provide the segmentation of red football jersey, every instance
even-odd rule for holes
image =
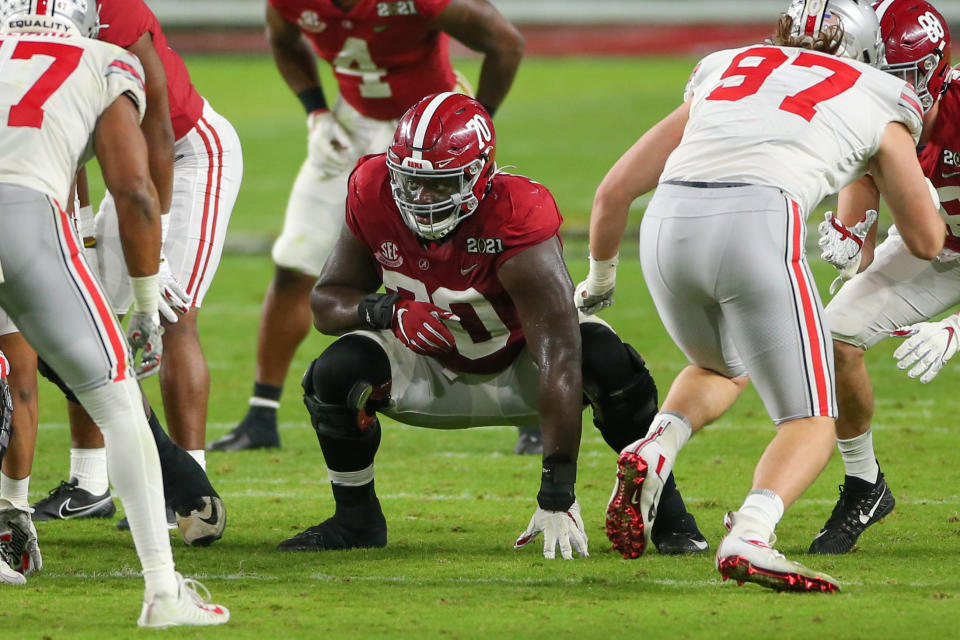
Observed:
[[[203,100],[194,87],[186,67],[181,58],[167,46],[167,41],[156,17],[142,0],[100,0],[100,21],[102,25],[97,39],[125,48],[130,46],[146,33],[151,33],[153,45],[162,63],[166,76],[170,112],[175,138],[179,139],[192,129],[202,114]]]
[[[558,234],[562,217],[550,192],[542,185],[522,176],[500,173],[492,182],[492,188],[472,215],[463,220],[445,241],[425,243],[406,226],[392,198],[384,154],[361,158],[350,178],[347,199],[346,222],[355,236],[370,249],[386,289],[406,298],[432,303],[457,315],[460,322],[445,321],[456,340],[456,350],[437,358],[445,367],[458,372],[488,374],[504,370],[524,348],[525,340],[516,307],[498,278],[497,269],[505,260]]]
[[[303,34],[311,41],[317,54],[333,66],[342,97],[363,115],[374,119],[387,120],[400,118],[407,109],[425,95],[451,90],[457,84],[448,53],[448,38],[445,33],[430,28],[430,24],[446,7],[451,0],[362,0],[349,11],[343,11],[330,0],[267,0],[288,21],[298,26]]]
[[[925,174],[937,189],[941,202],[941,213],[946,223],[946,236],[945,246],[954,251],[960,252],[960,78],[949,85],[947,91],[940,100],[939,110],[930,139],[920,153],[919,159]]]

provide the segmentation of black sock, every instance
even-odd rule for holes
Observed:
[[[167,504],[175,510],[181,506],[193,506],[201,496],[218,496],[202,468],[186,450],[172,442],[162,427],[151,407],[148,423],[157,446],[160,459],[163,487]]]
[[[372,479],[369,483],[359,486],[348,486],[331,483],[333,494],[335,500],[337,513],[340,513],[342,509],[353,510],[357,508],[369,507],[378,502],[376,496],[374,482]]]
[[[250,406],[244,422],[250,426],[259,429],[277,432],[277,406],[273,403],[279,403],[282,392],[282,386],[271,385],[255,382]],[[258,404],[259,400],[264,404]]]

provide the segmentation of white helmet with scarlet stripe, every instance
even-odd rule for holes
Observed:
[[[793,0],[786,14],[792,19],[791,35],[805,42],[811,42],[835,29],[842,29],[843,36],[840,48],[836,51],[836,55],[850,58],[878,67],[883,58],[883,48],[878,17],[867,0]]]
[[[52,33],[96,38],[100,27],[97,0],[0,0],[0,32],[13,33]]]

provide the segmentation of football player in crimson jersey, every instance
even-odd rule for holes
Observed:
[[[411,105],[424,95],[461,88],[448,56],[449,36],[484,55],[476,96],[492,116],[511,86],[523,52],[523,37],[487,0],[268,0],[266,13],[267,35],[277,67],[288,86],[298,96],[308,115],[307,157],[298,174],[287,206],[283,230],[273,247],[274,277],[265,295],[259,329],[254,389],[247,415],[233,431],[208,446],[209,450],[233,450],[280,446],[275,418],[282,389],[294,352],[310,330],[309,294],[343,226],[347,176],[361,155],[383,152],[391,140],[398,120]],[[328,105],[315,65],[318,57],[332,66],[340,91],[336,104]]]
[[[657,405],[656,387],[640,356],[604,323],[587,319],[581,324],[568,296],[574,291],[563,260],[559,231],[562,218],[548,189],[525,177],[498,172],[494,163],[496,139],[490,113],[477,101],[462,94],[446,92],[424,97],[403,116],[387,153],[362,157],[349,178],[346,224],[310,297],[315,326],[325,334],[342,335],[312,363],[303,379],[304,397],[325,458],[336,506],[334,516],[279,544],[280,550],[311,551],[385,546],[388,528],[374,490],[374,458],[381,439],[378,412],[410,425],[445,429],[490,425],[542,425],[544,447],[542,477],[535,514],[516,544],[519,549],[543,532],[545,557],[572,557],[572,548],[587,556],[587,540],[574,490],[584,396],[593,404],[595,423],[614,451],[646,432]],[[661,552],[696,552],[708,548],[672,483],[665,489],[664,528],[657,534]]]
[[[195,89],[182,59],[169,47],[156,17],[142,0],[99,0],[98,5],[103,26],[97,39],[128,49],[142,61],[146,73],[147,109],[142,128],[149,146],[151,175],[160,196],[164,234],[161,307],[165,327],[163,339],[167,357],[160,369],[160,385],[173,442],[164,433],[153,411],[149,420],[161,451],[170,506],[168,518],[175,516],[187,544],[209,544],[221,536],[226,522],[222,502],[205,475],[204,448],[210,377],[199,339],[197,320],[203,300],[217,270],[229,220],[242,176],[242,154],[238,137],[229,121],[219,115]],[[62,483],[37,505],[36,519],[62,518],[60,507],[67,501],[92,507],[72,517],[112,516],[101,434],[75,402],[70,407],[72,437],[70,482]],[[87,240],[85,253],[98,272],[115,312],[122,314],[130,306],[130,287],[121,257],[113,196],[108,192],[94,221],[92,207],[79,208],[81,233]],[[182,454],[184,449],[195,459],[196,464]]]
[[[879,193],[875,181],[868,175],[839,193],[837,220],[830,213],[820,227],[823,257],[846,274],[855,274],[824,309],[832,332],[836,366],[839,413],[836,423],[837,444],[844,464],[845,478],[835,509],[810,546],[810,553],[835,554],[850,552],[865,529],[893,511],[895,500],[875,457],[871,424],[874,408],[873,391],[864,361],[865,351],[902,328],[908,334],[925,330],[896,351],[902,368],[911,368],[910,375],[929,383],[948,356],[955,316],[942,323],[921,324],[960,303],[960,226],[956,221],[960,207],[960,84],[950,69],[950,34],[944,17],[925,0],[887,0],[875,4],[882,29],[886,60],[883,69],[911,83],[916,88],[925,112],[918,156],[924,174],[936,191],[945,225],[945,247],[933,262],[912,256],[903,239],[903,227],[891,227],[886,239],[874,250]],[[912,368],[917,359],[924,359],[920,366]]]
[[[68,0],[11,0],[0,5],[0,31],[3,35],[1,108],[7,115],[0,130],[0,305],[37,353],[54,367],[103,432],[112,479],[127,511],[146,586],[139,626],[218,625],[229,621],[227,609],[206,603],[197,593],[197,585],[176,573],[165,523],[158,453],[149,433],[136,376],[157,368],[162,350],[158,314],[161,231],[159,200],[148,171],[147,143],[139,127],[146,108],[143,67],[135,56],[118,47],[92,39],[99,27],[96,3]],[[134,302],[125,335],[109,307],[103,290],[81,254],[82,245],[61,203],[72,197],[74,174],[95,152],[106,184],[116,196],[116,211]],[[0,498],[0,546],[6,563],[26,575],[41,564],[25,494],[6,497]]]
[[[911,85],[875,68],[883,60],[880,24],[870,5],[854,0],[795,0],[780,20],[770,44],[717,52],[702,59],[690,77],[682,105],[642,136],[609,171],[596,193],[590,224],[591,274],[577,289],[577,306],[592,312],[611,302],[617,256],[630,205],[636,197],[657,188],[640,225],[640,258],[647,286],[667,330],[690,361],[674,381],[648,437],[628,446],[619,457],[618,485],[608,506],[608,538],[628,558],[642,552],[654,524],[660,484],[690,435],[724,414],[751,380],[778,429],[753,473],[752,487],[741,507],[724,518],[729,532],[717,548],[716,567],[724,578],[754,582],[774,589],[831,592],[840,587],[834,579],[789,560],[773,549],[775,529],[785,510],[814,481],[831,455],[837,411],[830,334],[804,253],[805,215],[837,186],[850,183],[870,169],[881,184],[909,251],[919,259],[931,259],[943,246],[943,232],[913,148],[922,126],[921,100]]]

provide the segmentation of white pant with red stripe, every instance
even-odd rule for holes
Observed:
[[[665,327],[691,363],[729,377],[750,376],[774,422],[817,416],[836,417],[832,341],[823,317],[821,301],[804,255],[805,214],[776,188],[752,186],[710,188],[660,184],[643,217],[640,234],[640,258],[648,288]]]
[[[232,125],[205,102],[202,115],[194,128],[175,142],[174,180],[169,229],[163,251],[175,277],[192,299],[193,306],[200,307],[219,265],[229,221],[242,178],[243,164],[240,141]],[[118,231],[116,209],[112,196],[107,192],[96,218],[99,258],[102,281],[114,309],[122,314],[132,305],[132,296]]]
[[[0,187],[0,265],[5,277],[0,286],[0,306],[37,352],[75,392],[89,391],[131,376],[125,337],[96,278],[82,256],[81,246],[69,217],[48,197],[32,189],[3,183]]]

